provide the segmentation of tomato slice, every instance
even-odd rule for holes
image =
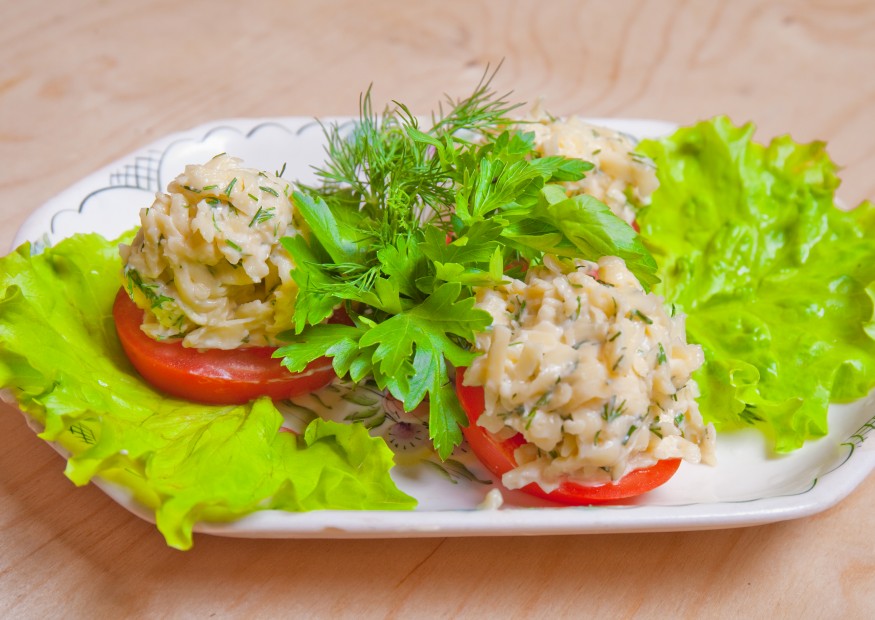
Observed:
[[[117,295],[113,307],[116,330],[123,348],[134,367],[150,384],[167,394],[188,400],[208,404],[242,404],[260,396],[268,396],[275,400],[287,398],[311,392],[329,384],[336,377],[329,359],[325,358],[317,359],[299,373],[292,373],[282,366],[280,360],[271,357],[275,349],[271,347],[252,347],[233,350],[201,350],[185,347],[179,342],[162,342],[152,339],[140,329],[143,314],[122,288]]]
[[[633,470],[616,482],[599,485],[587,485],[572,481],[563,481],[556,490],[547,492],[534,482],[521,488],[523,492],[559,503],[570,505],[585,505],[606,503],[638,496],[667,482],[679,468],[680,459],[664,459],[649,467]],[[526,442],[522,434],[518,433],[508,439],[500,441],[491,433],[476,423],[485,408],[484,393],[481,387],[463,385],[465,368],[458,368],[456,379],[456,390],[460,403],[468,418],[469,425],[461,430],[475,455],[492,473],[499,477],[517,466],[513,452]]]

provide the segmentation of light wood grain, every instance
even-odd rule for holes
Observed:
[[[542,97],[553,113],[661,118],[686,123],[720,113],[759,125],[761,139],[788,132],[800,140],[824,139],[843,170],[842,198],[851,205],[875,194],[875,3],[866,1],[708,2],[681,1],[549,2],[292,2],[252,0],[246,2],[61,0],[43,3],[0,0],[0,217],[0,248],[6,249],[29,212],[79,178],[162,135],[214,119],[239,116],[354,114],[359,93],[372,82],[378,103],[397,99],[426,114],[445,93],[460,97],[471,90],[488,64],[504,63],[496,83],[527,102]],[[870,477],[846,501],[815,517],[768,526],[722,531],[639,535],[349,541],[239,540],[200,536],[189,553],[169,550],[153,527],[126,513],[93,487],[77,489],[63,476],[63,460],[33,436],[18,411],[2,404],[0,418],[0,617],[264,617],[268,616],[373,617],[872,617],[875,609],[875,478]]]

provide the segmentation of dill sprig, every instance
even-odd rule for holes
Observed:
[[[391,244],[396,236],[420,229],[426,221],[448,227],[449,206],[454,203],[455,189],[452,173],[431,144],[415,137],[420,132],[436,140],[448,139],[462,147],[482,142],[513,121],[507,115],[522,104],[512,104],[507,101],[508,94],[499,97],[491,86],[494,73],[485,73],[470,97],[454,101],[448,97],[449,111],[440,106],[430,128],[422,130],[418,119],[406,105],[396,101],[380,115],[374,110],[370,88],[360,97],[358,122],[352,127],[337,124],[325,127],[327,162],[315,172],[324,184],[318,188],[310,188],[329,202],[334,201],[354,205],[371,224],[370,241],[382,245]]]

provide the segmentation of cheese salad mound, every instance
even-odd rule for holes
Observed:
[[[152,206],[140,211],[141,226],[131,245],[120,247],[126,289],[136,304],[146,311],[142,328],[149,336],[160,340],[181,339],[185,347],[231,349],[243,346],[262,346],[275,344],[275,335],[289,326],[297,287],[291,277],[292,259],[279,242],[282,237],[297,234],[289,184],[275,175],[243,167],[238,159],[222,154],[203,165],[188,165],[183,173],[169,184],[167,193],[158,193]]]
[[[605,203],[613,213],[631,225],[634,221],[638,210],[649,202],[651,194],[657,189],[658,183],[653,162],[634,151],[638,143],[631,137],[611,129],[590,124],[575,116],[564,119],[552,119],[535,110],[535,122],[525,125],[524,130],[534,131],[536,147],[542,156],[562,156],[590,161],[594,166],[582,180],[562,183],[569,195],[586,194],[592,196]]]
[[[478,289],[476,304],[494,317],[490,330],[477,336],[476,349],[481,352],[464,376],[466,384],[484,387],[486,408],[477,423],[501,439],[520,432],[528,443],[515,450],[516,468],[503,475],[502,484],[514,490],[535,481],[548,493],[566,479],[593,485],[619,480],[624,474],[669,458],[682,458],[690,462],[714,463],[715,433],[713,426],[704,424],[696,403],[698,389],[690,375],[704,362],[701,347],[686,342],[683,316],[668,316],[660,297],[646,293],[619,257],[603,257],[597,264],[585,261],[563,264],[548,255],[543,265],[529,269],[525,282],[515,279],[496,289]]]

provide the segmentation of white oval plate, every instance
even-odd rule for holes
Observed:
[[[410,454],[400,454],[407,463],[392,472],[400,488],[420,500],[415,512],[349,511],[320,511],[305,513],[262,511],[232,523],[199,523],[195,531],[242,537],[367,537],[543,534],[694,530],[754,525],[807,516],[827,509],[849,494],[875,467],[875,442],[864,439],[875,426],[875,394],[855,403],[830,407],[830,434],[787,456],[770,455],[763,437],[753,430],[719,435],[716,467],[683,465],[674,479],[641,499],[619,506],[570,508],[550,506],[516,492],[502,491],[505,502],[501,509],[477,509],[488,491],[498,485],[486,483],[491,477],[464,452],[456,455],[458,466],[440,466],[436,458],[418,447]],[[27,219],[15,237],[15,246],[25,241],[47,245],[78,232],[97,232],[111,238],[138,224],[138,214],[188,163],[202,163],[222,151],[242,158],[248,166],[275,171],[286,165],[284,176],[291,181],[315,182],[311,167],[324,161],[323,134],[320,124],[308,118],[277,118],[273,119],[232,119],[211,123],[165,137],[93,173],[42,206]],[[357,391],[340,384],[315,399],[303,399],[284,412],[292,424],[316,413],[342,419],[357,415],[382,420],[373,430],[391,440],[402,430],[405,438],[417,436],[417,415],[404,415],[388,398],[367,386]],[[673,130],[673,125],[658,121],[628,119],[591,119],[640,138],[657,137]],[[120,504],[151,522],[151,512],[136,504],[124,489],[97,479],[96,483]],[[331,122],[345,122],[351,119],[325,119]]]

